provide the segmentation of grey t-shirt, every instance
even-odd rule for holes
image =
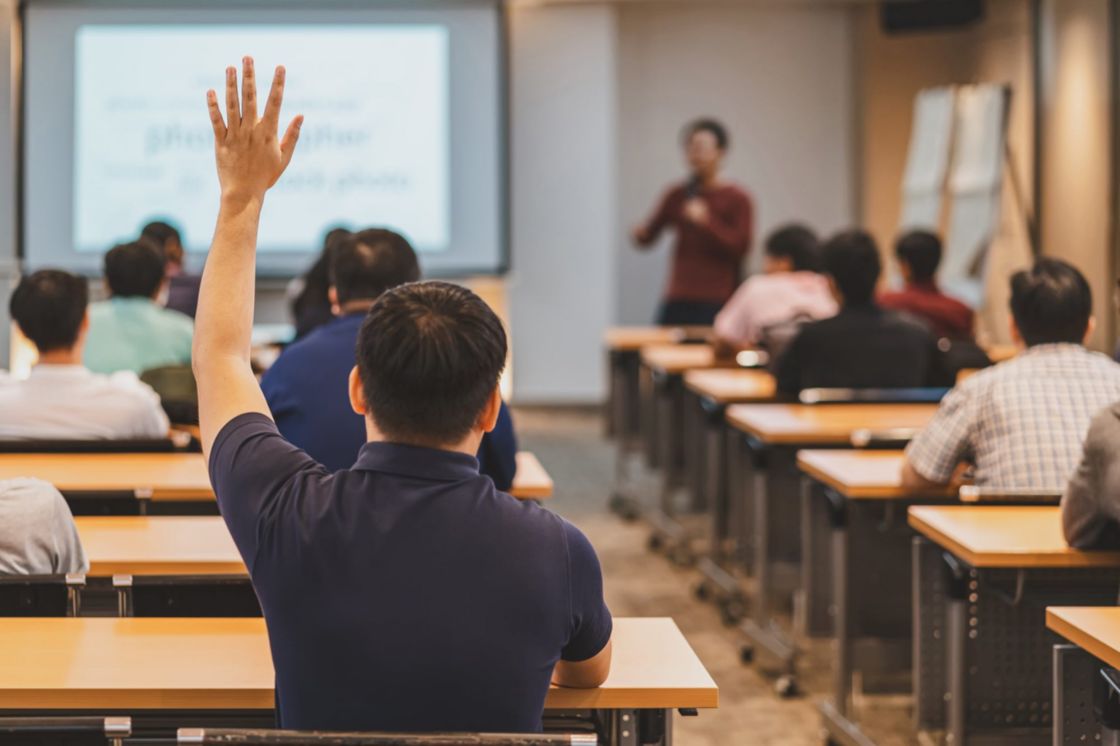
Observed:
[[[38,479],[23,479],[0,480],[0,575],[43,575],[87,572],[89,565],[70,510],[62,495],[50,484]]]

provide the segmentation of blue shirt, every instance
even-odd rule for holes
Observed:
[[[286,728],[335,730],[528,732],[541,730],[543,707],[553,668],[559,659],[583,661],[599,653],[610,639],[613,622],[603,600],[601,570],[593,548],[580,531],[545,508],[506,496],[478,473],[476,459],[461,453],[377,442],[364,445],[353,469],[332,473],[282,438],[272,421],[260,414],[246,413],[224,425],[210,454],[210,475],[223,516],[248,569],[264,613],[275,669],[280,726]]]
[[[350,468],[366,440],[365,419],[354,412],[349,402],[348,376],[355,363],[357,339],[366,314],[356,313],[336,318],[289,346],[262,378],[262,389],[280,431],[287,440],[299,447],[332,471]],[[507,490],[511,487],[516,469],[517,442],[509,409],[503,404],[495,430],[484,437],[478,454],[481,472],[492,478],[499,489]]]
[[[190,364],[193,333],[193,320],[186,315],[160,306],[148,297],[115,297],[89,306],[90,324],[84,351],[83,362],[92,371],[105,374],[126,370],[139,374],[160,367]]]

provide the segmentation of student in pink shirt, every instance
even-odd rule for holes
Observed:
[[[815,234],[805,226],[793,224],[777,229],[766,239],[763,274],[751,276],[737,290],[718,315],[713,326],[718,342],[729,347],[740,348],[756,345],[763,341],[767,329],[800,320],[817,320],[834,316],[838,309],[826,277],[820,273],[819,243]]]

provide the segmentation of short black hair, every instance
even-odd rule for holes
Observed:
[[[165,262],[163,252],[150,241],[142,239],[134,242],[119,244],[108,251],[104,258],[104,272],[107,285],[112,296],[117,297],[138,297],[153,298],[160,287],[165,276]]]
[[[460,442],[477,422],[499,381],[507,353],[507,336],[500,320],[483,300],[466,288],[446,282],[430,281],[406,284],[384,292],[372,306],[360,332],[357,348],[358,366],[369,414],[378,428],[390,441],[434,447]]]
[[[36,347],[40,353],[71,348],[76,343],[87,308],[89,296],[88,284],[85,279],[61,270],[44,269],[22,278],[10,299],[9,312],[21,331]]]
[[[1069,263],[1053,258],[1039,258],[1031,269],[1015,272],[1010,281],[1011,292],[1010,305],[1012,314],[1024,342],[1029,346],[1051,343],[1082,343],[1092,312],[1092,291],[1083,274]]]
[[[687,144],[690,139],[696,134],[700,132],[707,132],[713,135],[717,141],[717,145],[721,151],[726,151],[730,145],[730,137],[727,128],[720,122],[713,118],[701,118],[691,122],[684,128],[682,141]]]
[[[408,241],[401,235],[391,230],[379,228],[372,228],[349,234],[334,246],[330,254],[330,283],[336,288],[337,300],[341,304],[356,300],[374,300],[387,290],[399,285],[420,280],[420,269],[416,253]]]
[[[876,287],[881,271],[881,259],[876,242],[870,234],[862,230],[848,230],[832,236],[823,246],[822,255],[825,272],[832,278],[843,297],[843,301],[846,305],[867,303],[873,299]]]
[[[802,224],[790,224],[774,230],[766,239],[765,252],[768,256],[789,259],[795,271],[806,271],[819,272],[821,264],[819,239],[812,230]]]
[[[166,247],[168,243],[172,240],[182,246],[182,240],[180,232],[175,226],[168,222],[162,220],[150,222],[143,227],[141,231],[140,237],[149,241],[160,247]]]
[[[932,232],[921,230],[916,230],[905,233],[897,240],[895,250],[896,257],[910,268],[911,276],[916,282],[928,282],[934,279],[942,257],[942,246],[940,238]]]

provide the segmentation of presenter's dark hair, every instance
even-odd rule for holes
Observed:
[[[179,230],[175,226],[168,222],[164,221],[153,221],[145,225],[141,231],[141,238],[146,239],[160,247],[166,247],[168,243],[173,241],[181,246],[182,240]]]
[[[507,337],[501,322],[485,302],[468,289],[449,283],[432,281],[407,284],[386,292],[375,302],[363,324],[358,340],[357,361],[368,411],[378,429],[391,441],[434,447],[456,443],[466,436],[475,424],[496,387],[507,356]]]
[[[165,260],[162,250],[149,241],[143,239],[138,241],[117,245],[107,252],[104,259],[104,270],[106,283],[113,297],[154,297],[163,282],[165,271]]]
[[[881,259],[876,242],[870,234],[861,230],[848,230],[832,236],[823,246],[822,256],[825,273],[831,276],[842,295],[845,305],[862,304],[872,301],[881,271]]]
[[[24,335],[43,353],[72,347],[77,340],[82,322],[85,317],[89,294],[88,285],[85,279],[60,270],[47,269],[38,271],[22,279],[10,299],[9,307],[10,315]]]
[[[1090,287],[1082,273],[1066,262],[1052,258],[1040,258],[1031,269],[1015,273],[1010,280],[1011,294],[1010,305],[1012,314],[1024,342],[1029,346],[1051,343],[1082,343],[1092,312],[1092,295]]]
[[[812,230],[802,224],[791,224],[776,229],[766,238],[765,253],[771,257],[788,259],[795,271],[806,271],[819,272],[821,267],[819,238]]]
[[[929,282],[934,279],[942,257],[942,246],[940,238],[932,232],[920,230],[916,230],[905,233],[897,240],[895,249],[896,257],[910,268],[912,279],[917,282]]]
[[[336,289],[339,304],[357,300],[374,300],[387,290],[400,285],[420,280],[420,269],[417,256],[411,245],[402,235],[388,229],[372,228],[353,233],[348,233],[346,238],[337,244],[330,255],[330,282]]]
[[[720,122],[712,118],[701,118],[691,122],[684,128],[682,140],[686,145],[696,133],[707,132],[713,135],[716,140],[718,148],[722,151],[726,151],[730,145],[730,137],[727,128]]]

